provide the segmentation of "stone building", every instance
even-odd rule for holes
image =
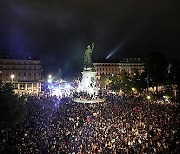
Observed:
[[[141,74],[144,70],[144,62],[139,58],[125,58],[117,62],[114,62],[110,61],[112,62],[106,61],[106,60],[93,63],[94,68],[97,73],[97,79],[100,79],[102,75],[109,76],[115,75],[119,75],[120,76],[123,71],[124,73],[124,71],[130,74],[134,73],[135,71],[139,71]]]
[[[0,82],[3,84],[7,82],[9,82],[13,83],[14,87],[15,93],[24,94],[38,94],[40,91],[41,93],[41,79],[42,69],[41,62],[40,60],[36,58],[26,57],[19,57],[7,56],[1,55],[0,58]]]

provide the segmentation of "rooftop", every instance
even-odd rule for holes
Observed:
[[[20,60],[41,60],[39,58],[35,56],[25,55],[20,55],[6,54],[0,54],[0,59],[7,59]]]
[[[140,58],[125,58],[121,59],[97,59],[92,62],[94,63],[145,63],[143,62],[145,61]]]

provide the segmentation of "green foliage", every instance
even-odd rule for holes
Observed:
[[[176,97],[179,98],[180,98],[180,62],[178,61],[174,61],[171,67],[170,68],[169,72],[167,76],[167,85],[171,85],[171,86],[168,90],[170,89],[170,91],[173,91],[173,86],[176,86],[177,94],[176,92]]]
[[[170,85],[166,86],[166,90],[164,94],[164,95],[170,97],[170,98],[173,97],[173,90],[172,86],[168,86]]]
[[[0,88],[0,121],[3,125],[4,128],[8,128],[13,126],[15,124],[19,123],[23,121],[26,114],[27,109],[26,106],[25,99],[24,97],[20,97],[16,94],[14,93],[13,89],[13,85],[9,83],[8,83],[4,85]]]
[[[121,88],[124,93],[130,93],[132,90],[132,85],[133,87],[132,83],[132,79],[128,73],[127,72],[123,72],[121,75],[121,80],[120,84]]]
[[[168,79],[169,83],[179,85],[180,83],[180,62],[176,61],[172,64],[172,65],[169,72],[168,77]]]
[[[133,93],[132,89],[133,87],[135,91],[133,92],[141,92],[146,88],[147,88],[146,76],[146,72],[141,73],[141,74],[137,71],[135,71],[134,74],[129,75],[127,72],[122,72],[121,77],[120,75],[120,79],[117,75],[115,75],[112,77],[111,78],[110,89],[115,91],[120,90],[121,90],[125,93],[127,94],[129,93]]]
[[[132,83],[133,87],[138,91],[136,92],[141,92],[145,89],[147,88],[147,84],[146,77],[147,79],[147,74],[148,73],[144,72],[140,74],[138,73],[140,72],[136,72],[134,76],[132,78]]]
[[[102,89],[103,88],[108,88],[108,87],[112,81],[108,78],[110,77],[108,77],[103,74],[100,79],[99,82],[99,83]]]
[[[115,76],[112,76],[110,80],[111,80],[110,87],[111,90],[116,91],[120,90],[120,83],[121,83],[120,79],[117,75],[113,75]]]

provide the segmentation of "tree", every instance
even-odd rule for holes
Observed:
[[[121,82],[119,77],[117,75],[113,75],[115,76],[112,76],[110,80],[111,80],[110,85],[110,89],[114,91],[116,91],[120,90],[120,82]]]
[[[106,89],[112,81],[108,78],[110,77],[108,77],[103,74],[102,73],[100,80],[99,81],[100,87],[105,88]]]
[[[168,72],[168,76],[167,85],[169,85],[170,91],[173,91],[172,86],[177,86],[176,91],[177,89],[177,94],[176,94],[179,99],[180,95],[180,62],[175,60],[176,61],[172,61],[174,62],[168,66],[170,66]]]
[[[165,57],[162,53],[158,52],[152,52],[148,54],[145,60],[145,68],[147,72],[147,77],[152,79],[152,82],[153,86],[156,86],[157,93],[158,91],[158,86],[165,83],[167,68],[167,61]]]
[[[147,73],[146,72],[142,72],[141,74],[138,72],[136,72],[132,78],[132,84],[135,89],[139,92],[141,92],[145,89],[147,88],[147,81],[146,83]]]
[[[8,142],[8,132],[9,128],[10,128],[19,123],[23,122],[24,119],[27,112],[26,113],[27,109],[26,106],[25,99],[23,96],[19,97],[18,95],[14,93],[13,89],[13,85],[11,83],[7,83],[1,87],[0,90],[0,120],[2,128],[5,129],[6,133],[6,139]]]
[[[130,93],[132,89],[132,80],[130,76],[127,72],[123,72],[121,75],[120,81],[121,80],[120,84],[122,91],[126,93]]]

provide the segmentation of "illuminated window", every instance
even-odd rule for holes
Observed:
[[[32,86],[31,82],[30,84],[29,82],[27,85],[28,88],[31,88]]]
[[[25,88],[25,84],[20,84],[20,90],[24,90]]]
[[[14,89],[18,89],[18,84],[14,84]]]

